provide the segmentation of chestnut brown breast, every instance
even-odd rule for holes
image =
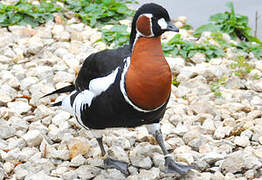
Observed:
[[[160,106],[166,102],[169,96],[171,89],[171,71],[169,66],[164,56],[161,46],[161,42],[160,37],[152,38],[144,38],[142,37],[137,40],[131,58],[131,62],[126,75],[126,89],[128,96],[133,103],[138,106],[146,110],[151,110],[156,108]]]

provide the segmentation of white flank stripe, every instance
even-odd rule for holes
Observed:
[[[75,115],[79,123],[84,127],[85,127],[82,122],[81,117],[81,111],[83,111],[84,105],[88,105],[90,108],[93,98],[99,95],[108,89],[110,85],[114,83],[116,76],[118,72],[119,68],[116,68],[113,72],[108,75],[104,77],[97,78],[90,81],[89,88],[89,90],[85,90],[80,92],[75,98],[73,104],[73,106],[71,106],[70,101],[70,96],[77,92],[75,91],[74,91],[69,95],[65,97],[62,101],[62,108],[67,111]]]
[[[62,101],[62,106],[61,104],[62,109],[67,111],[73,114],[74,114],[74,111],[70,103],[70,98],[72,94],[76,93],[76,91],[74,91],[70,93],[70,95],[65,96]]]
[[[100,94],[108,89],[110,85],[114,83],[119,68],[116,68],[112,73],[104,77],[97,78],[90,81],[89,88],[89,90],[93,92],[95,95],[96,96],[100,95]]]
[[[156,110],[162,107],[165,103],[158,107],[154,109],[150,110],[145,110],[139,107],[132,103],[132,102],[129,98],[125,89],[125,76],[128,70],[130,63],[130,57],[128,57],[125,59],[125,63],[123,71],[121,75],[120,86],[121,93],[122,93],[127,103],[128,103],[135,109],[141,112],[151,112]]]

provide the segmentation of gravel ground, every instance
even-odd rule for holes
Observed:
[[[63,97],[54,95],[49,98],[39,98],[45,94],[73,82],[78,71],[85,58],[90,54],[107,47],[102,42],[94,43],[102,36],[99,32],[79,22],[74,18],[64,22],[58,15],[55,22],[50,22],[40,27],[33,29],[29,27],[15,26],[0,29],[0,154],[0,179],[93,179],[97,180],[112,179],[126,179],[130,180],[143,179],[196,179],[229,180],[262,179],[262,94],[262,62],[255,59],[252,54],[241,54],[248,57],[254,69],[242,79],[233,75],[227,78],[219,89],[221,97],[215,96],[209,85],[230,74],[234,71],[230,65],[236,61],[231,60],[238,55],[229,50],[225,58],[212,59],[206,64],[204,54],[197,53],[189,62],[181,58],[167,58],[174,73],[181,85],[172,87],[171,99],[168,105],[168,109],[161,124],[167,148],[177,161],[195,165],[200,170],[195,170],[183,177],[176,174],[164,174],[164,161],[162,153],[159,147],[143,126],[132,129],[118,129],[108,130],[104,137],[105,146],[110,156],[129,162],[131,175],[126,177],[115,169],[104,170],[99,148],[91,133],[81,128],[72,115],[57,108],[48,107],[51,103]],[[186,39],[193,39],[189,32],[181,30],[182,37]],[[205,32],[197,42],[207,40],[211,34]],[[174,34],[170,33],[164,35],[163,40],[169,39]],[[225,40],[232,41],[229,36],[224,35]],[[122,23],[129,23],[129,21],[122,21]]]

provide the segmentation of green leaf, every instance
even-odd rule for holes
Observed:
[[[5,22],[7,18],[5,14],[0,14],[0,23],[1,23]]]
[[[194,33],[195,38],[196,37],[200,37],[203,32],[218,32],[221,30],[218,28],[219,27],[211,23],[208,24],[204,25],[203,25],[196,29]]]

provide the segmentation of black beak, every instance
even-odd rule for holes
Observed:
[[[179,32],[179,29],[170,21],[167,23],[168,27],[164,30],[166,31],[170,31]]]

